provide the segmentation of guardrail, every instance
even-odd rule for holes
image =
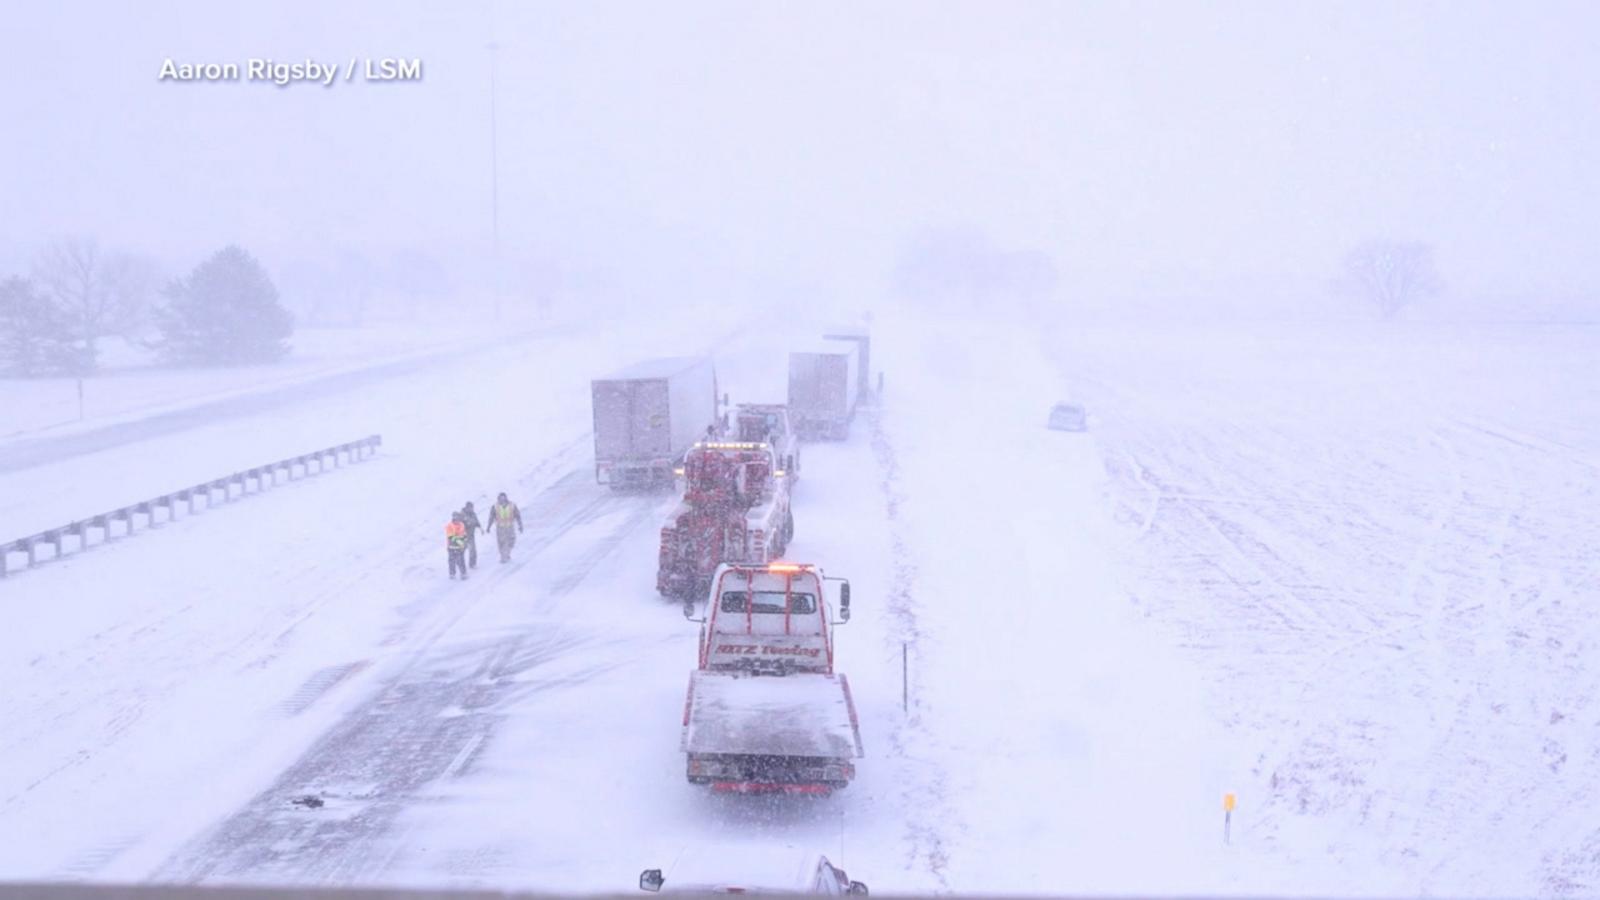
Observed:
[[[62,557],[67,549],[66,538],[75,537],[78,551],[89,546],[90,530],[98,528],[102,532],[101,544],[119,536],[113,530],[113,523],[123,522],[122,537],[132,535],[139,515],[145,515],[147,528],[157,524],[157,511],[164,509],[167,523],[175,519],[180,504],[185,504],[189,515],[196,513],[196,499],[204,499],[206,509],[216,505],[216,492],[221,492],[223,503],[235,499],[234,489],[237,485],[239,498],[248,495],[253,481],[256,493],[278,484],[280,473],[288,481],[324,472],[329,468],[370,458],[381,445],[381,435],[372,436],[245,470],[35,534],[0,544],[0,579],[8,575],[9,558],[14,554],[27,554],[27,568]],[[37,551],[43,546],[53,547],[53,554],[41,560]]]

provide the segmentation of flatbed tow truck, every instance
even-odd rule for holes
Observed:
[[[854,760],[864,756],[856,711],[846,675],[834,672],[833,626],[849,621],[849,581],[826,577],[817,566],[787,563],[759,565],[719,565],[701,616],[693,603],[685,605],[685,617],[701,624],[698,668],[691,673],[683,720],[682,748],[687,757],[687,780],[720,792],[824,794],[846,787],[855,774]],[[839,618],[835,621],[829,595],[837,596]]]

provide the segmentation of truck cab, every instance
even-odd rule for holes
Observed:
[[[799,440],[791,421],[788,407],[783,404],[740,404],[737,408],[732,426],[733,438],[739,441],[768,443],[772,448],[783,476],[787,478],[791,487],[798,478],[801,465]]]
[[[826,578],[816,566],[788,563],[774,563],[764,566],[722,566],[714,577],[700,636],[700,668],[778,674],[802,670],[832,674],[834,658],[832,626],[848,621],[850,597],[848,581]],[[832,618],[828,581],[838,582],[839,619]]]

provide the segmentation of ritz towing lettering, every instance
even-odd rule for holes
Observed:
[[[741,655],[771,655],[819,657],[821,652],[820,648],[810,647],[781,647],[764,645],[718,644],[715,649],[718,654]]]

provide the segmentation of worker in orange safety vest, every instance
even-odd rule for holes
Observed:
[[[468,544],[467,529],[460,512],[455,512],[445,528],[450,579],[454,580],[459,569],[461,579],[465,580],[468,576],[465,554]]]

